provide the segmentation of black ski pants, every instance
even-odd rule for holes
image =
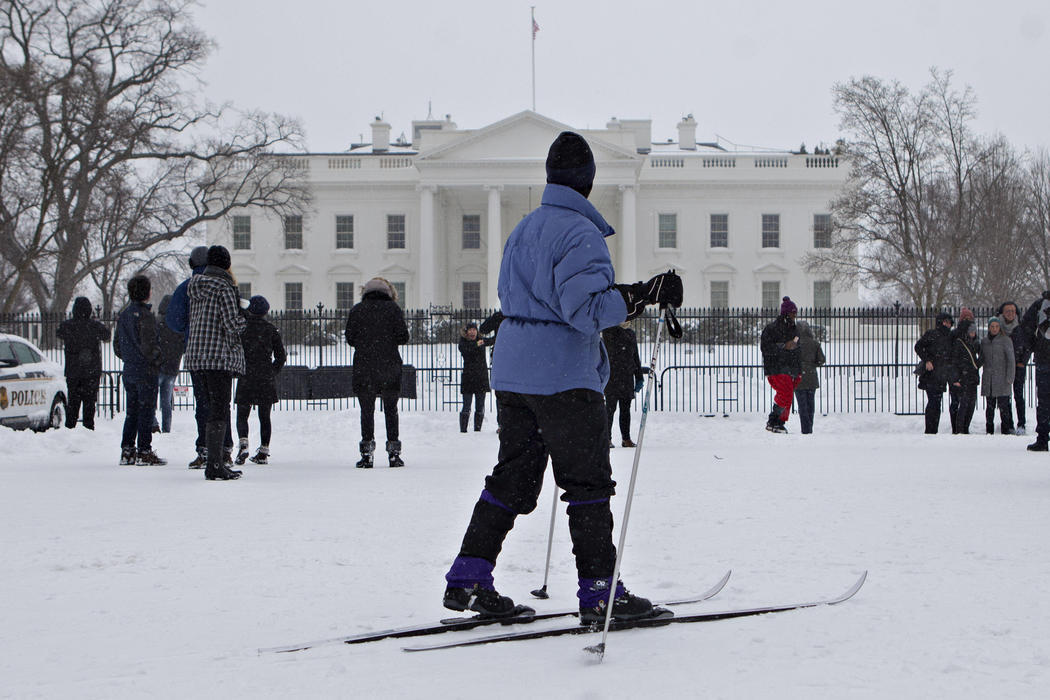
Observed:
[[[607,415],[603,395],[595,391],[576,389],[548,396],[496,391],[500,445],[498,463],[486,480],[486,491],[502,505],[496,505],[482,498],[477,503],[460,552],[461,556],[478,557],[495,562],[506,534],[513,526],[515,515],[531,513],[536,506],[549,456],[556,484],[565,492],[560,498],[568,504],[569,527],[580,578],[599,578],[611,575],[615,561],[616,551],[612,541],[613,521],[609,500],[615,489],[609,457]]]

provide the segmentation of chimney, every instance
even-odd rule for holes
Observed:
[[[372,131],[372,146],[373,152],[388,152],[390,144],[390,125],[377,116],[371,125]]]
[[[688,114],[677,126],[679,135],[679,148],[687,150],[696,150],[696,123],[692,114]]]

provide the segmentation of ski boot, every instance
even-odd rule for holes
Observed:
[[[475,584],[471,589],[451,586],[446,587],[443,599],[443,606],[448,609],[456,611],[472,610],[478,613],[482,618],[498,618],[516,616],[524,616],[534,614],[535,610],[526,606],[515,604],[511,598],[501,595],[493,589],[482,588],[480,584]]]
[[[250,461],[258,465],[264,465],[268,464],[269,449],[268,446],[261,446],[253,457],[250,458]]]
[[[580,623],[584,625],[603,623],[606,616],[608,600],[608,579],[580,579],[579,585],[580,611]],[[612,617],[616,620],[623,621],[657,617],[671,616],[670,610],[653,606],[650,600],[631,594],[621,582],[617,582],[616,595],[613,602]]]
[[[361,459],[354,465],[358,468],[373,468],[373,457],[375,446],[375,440],[362,440],[359,444]]]
[[[404,463],[400,456],[401,446],[401,442],[398,440],[387,440],[386,447],[389,457],[389,467],[393,468],[398,467],[403,467]]]
[[[238,453],[234,463],[241,466],[249,459],[248,438],[239,438]]]

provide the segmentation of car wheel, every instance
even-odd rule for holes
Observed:
[[[50,411],[48,422],[40,427],[36,432],[42,432],[50,428],[57,429],[62,428],[65,423],[66,411],[66,403],[63,395],[57,395],[53,401]]]

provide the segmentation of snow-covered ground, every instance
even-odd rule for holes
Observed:
[[[246,465],[241,482],[209,482],[185,465],[192,456],[193,416],[177,411],[173,434],[157,436],[156,449],[171,462],[167,467],[118,467],[120,421],[101,420],[95,434],[82,429],[36,434],[0,429],[0,528],[4,565],[0,567],[0,696],[21,698],[230,697],[535,698],[1038,698],[1050,688],[1050,544],[1050,456],[1025,452],[1024,437],[922,435],[922,418],[875,415],[817,416],[816,434],[776,436],[762,430],[764,416],[651,414],[629,528],[623,578],[632,591],[659,600],[704,590],[731,568],[734,575],[721,595],[686,612],[809,600],[842,592],[867,568],[867,585],[847,604],[759,617],[613,633],[603,664],[581,649],[595,639],[577,636],[418,654],[403,654],[404,639],[357,646],[332,645],[292,654],[260,654],[257,649],[433,620],[446,615],[440,603],[445,573],[498,447],[492,420],[481,434],[458,434],[455,413],[403,413],[404,470],[356,470],[357,411],[340,412],[277,412],[271,466]],[[523,603],[542,582],[552,484],[549,479],[536,513],[519,519],[496,570],[497,587]],[[540,611],[575,606],[575,578],[564,513],[559,509],[548,601],[531,601]],[[621,493],[612,504],[620,520],[634,451],[617,447],[611,454]]]

